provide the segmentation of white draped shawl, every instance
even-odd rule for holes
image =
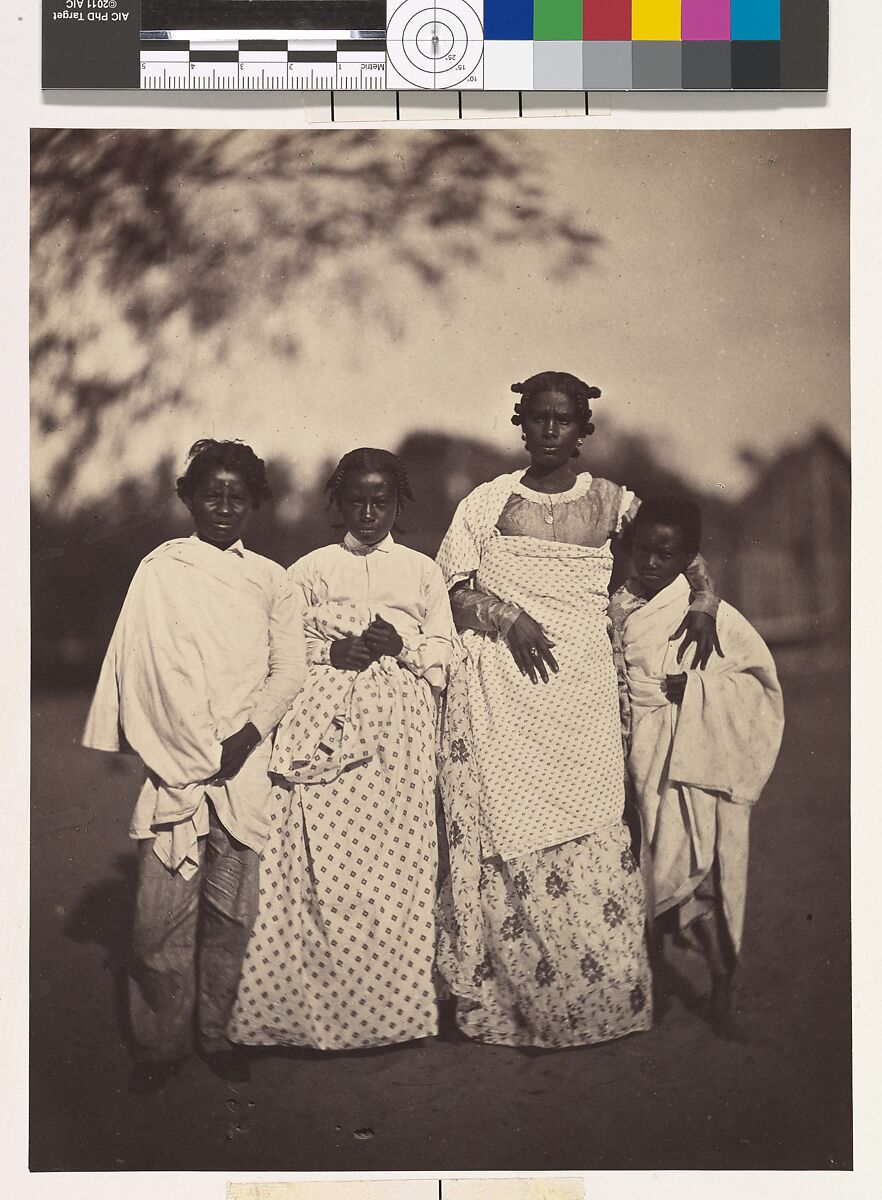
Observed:
[[[107,751],[134,750],[149,772],[138,799],[130,832],[133,837],[154,837],[155,852],[168,867],[192,876],[198,865],[197,837],[207,831],[206,797],[212,801],[223,824],[235,838],[259,852],[266,838],[270,789],[267,773],[269,750],[268,740],[255,750],[236,777],[221,785],[208,784],[220,767],[221,742],[248,722],[256,699],[267,678],[269,657],[269,610],[272,599],[243,568],[239,557],[191,537],[165,542],[143,560],[132,580],[106,655],[84,733],[83,745]]]
[[[748,816],[774,768],[783,732],[783,703],[773,659],[759,635],[738,611],[721,601],[717,629],[725,657],[713,656],[704,670],[689,670],[682,705],[669,704],[662,689],[665,676],[684,670],[676,661],[677,644],[669,640],[689,607],[689,585],[682,576],[628,616],[624,626],[623,644],[632,712],[632,746],[628,765],[638,796],[645,846],[651,857],[651,884],[656,915],[689,899],[710,870],[717,854],[725,915],[736,951],[740,947],[746,886]]]
[[[521,675],[504,640],[466,629],[459,637],[452,672],[465,687],[469,742],[480,787],[480,843],[482,856],[512,859],[621,822],[624,803],[623,766],[615,675],[607,629],[608,584],[613,560],[609,544],[593,547],[501,534],[496,527],[500,512],[524,473],[519,470],[479,486],[460,504],[436,558],[449,586],[474,577],[477,586],[526,610],[550,634],[560,671],[536,686]],[[455,751],[461,733],[443,719],[440,730],[441,761]]]

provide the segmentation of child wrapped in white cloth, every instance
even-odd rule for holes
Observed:
[[[747,881],[749,817],[775,765],[783,730],[782,696],[772,655],[757,632],[735,608],[721,601],[716,623],[723,656],[715,655],[704,669],[682,672],[676,663],[676,643],[670,640],[690,603],[690,586],[679,572],[679,560],[695,553],[697,510],[685,502],[645,501],[635,524],[633,543],[634,576],[614,595],[611,606],[616,650],[625,679],[630,710],[629,774],[634,788],[642,832],[642,858],[652,919],[670,913],[680,929],[692,924],[707,953],[719,998],[718,1026],[734,1031],[723,980],[733,976],[742,941]]]

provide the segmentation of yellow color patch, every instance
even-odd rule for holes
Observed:
[[[681,0],[632,0],[632,40],[681,40]]]

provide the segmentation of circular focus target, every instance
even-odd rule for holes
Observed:
[[[403,0],[389,19],[386,31],[387,55],[390,65],[402,79],[419,88],[436,89],[463,86],[474,74],[481,62],[483,51],[483,29],[479,15],[467,0]]]
[[[417,45],[422,54],[426,55],[436,61],[442,60],[453,51],[456,45],[456,39],[449,26],[440,21],[427,23],[417,34]]]

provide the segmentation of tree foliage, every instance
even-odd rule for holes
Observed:
[[[32,135],[32,391],[34,503],[72,507],[79,482],[91,498],[101,496],[102,480],[87,477],[99,462],[129,463],[131,477],[143,477],[158,456],[142,433],[151,425],[205,397],[206,381],[236,358],[239,373],[266,356],[293,361],[302,353],[316,314],[344,308],[359,321],[406,337],[408,310],[400,296],[440,294],[456,271],[479,271],[494,254],[530,243],[542,246],[550,272],[572,273],[587,266],[599,238],[583,218],[562,209],[549,187],[535,140],[526,148],[517,136],[465,131],[387,132],[344,130],[325,131],[40,130]]]

